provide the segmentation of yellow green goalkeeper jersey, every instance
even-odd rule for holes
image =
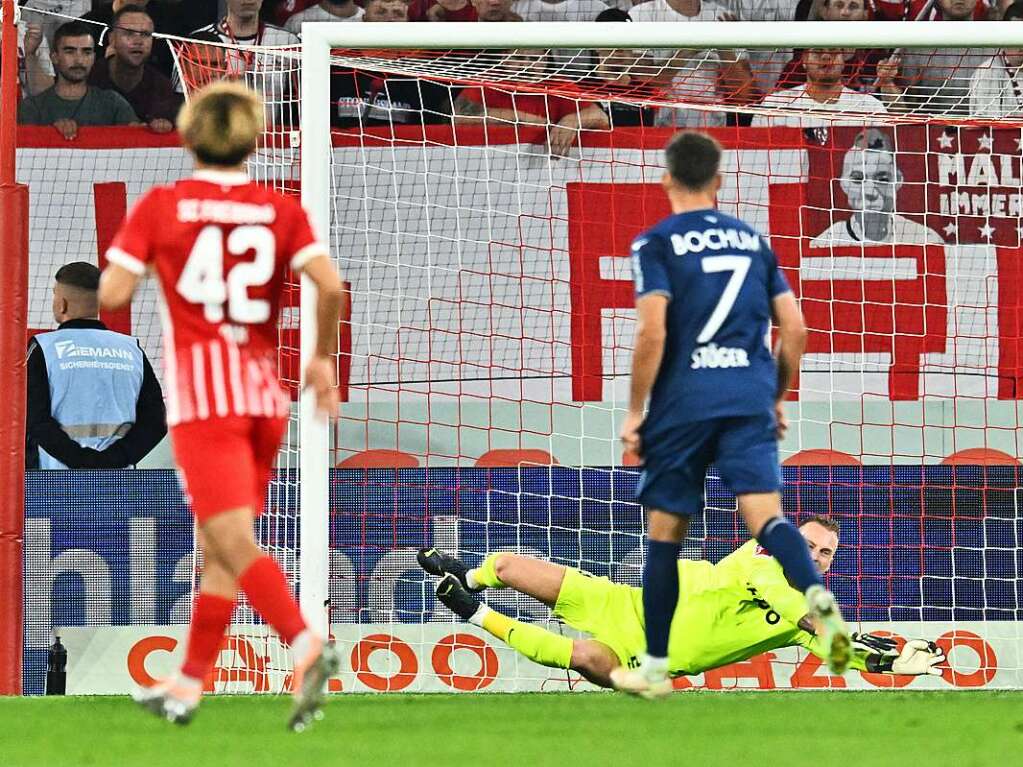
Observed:
[[[778,562],[752,540],[716,564],[705,561],[680,560],[680,600],[673,619],[669,649],[669,665],[673,674],[696,674],[709,669],[744,660],[761,653],[787,646],[799,645],[823,659],[828,654],[817,639],[798,625],[807,612],[804,595],[789,585]],[[857,653],[852,664],[854,668],[865,669],[865,655]],[[640,599],[638,614],[642,615],[641,591],[636,589],[636,597]]]

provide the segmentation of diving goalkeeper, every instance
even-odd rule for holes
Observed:
[[[461,618],[479,626],[535,662],[548,667],[572,669],[599,687],[611,687],[610,672],[617,667],[636,668],[645,649],[642,590],[574,569],[511,553],[490,554],[478,568],[470,569],[458,559],[435,549],[422,549],[416,559],[426,572],[442,577],[436,592],[438,599]],[[804,595],[787,582],[779,563],[751,540],[716,564],[707,561],[679,560],[680,592],[670,631],[668,662],[671,675],[693,675],[782,647],[799,645],[826,661],[829,651],[813,634]],[[867,634],[854,636],[852,667],[870,672],[915,675],[938,674],[945,655],[934,643],[910,639],[899,653],[894,640]],[[591,635],[591,639],[575,639],[554,633],[534,624],[519,622],[478,602],[472,594],[486,588],[510,588],[541,601],[569,626]],[[829,570],[838,545],[839,524],[829,518],[817,516],[804,521],[799,529],[821,574]]]

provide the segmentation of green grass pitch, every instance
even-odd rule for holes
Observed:
[[[691,765],[695,767],[796,765],[868,767],[998,767],[1023,764],[1023,692],[844,692],[732,693],[680,693],[665,701],[647,702],[610,694],[430,695],[333,696],[326,707],[326,718],[301,735],[284,730],[289,701],[282,697],[224,697],[207,699],[193,724],[182,728],[151,718],[124,698],[0,698],[0,766],[9,767],[78,767],[84,765],[129,765],[143,767],[313,767],[333,765],[368,767],[449,767],[468,764],[532,767]]]

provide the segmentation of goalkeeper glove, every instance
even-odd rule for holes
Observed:
[[[867,633],[867,634],[852,632],[851,637],[854,648],[864,652],[873,653],[882,655],[898,653],[896,640],[889,637],[884,637]]]
[[[941,675],[942,671],[937,667],[946,660],[945,654],[935,643],[920,639],[908,640],[900,652],[896,649],[897,645],[896,641],[890,638],[866,634],[853,633],[852,638],[855,647],[870,652],[867,659],[867,671],[875,673],[888,673],[906,675]]]

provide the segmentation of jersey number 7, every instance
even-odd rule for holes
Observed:
[[[712,313],[697,338],[697,343],[704,344],[710,341],[721,327],[734,305],[750,267],[752,260],[749,256],[709,256],[701,259],[701,268],[704,273],[732,272],[730,277]]]
[[[209,224],[200,231],[176,286],[176,291],[190,303],[203,305],[205,319],[212,324],[224,322],[226,305],[228,319],[235,324],[255,324],[266,322],[270,315],[270,304],[267,300],[250,298],[248,291],[249,287],[265,285],[274,275],[276,242],[273,232],[263,225],[248,225],[235,227],[226,238],[226,251],[234,256],[242,256],[251,251],[254,255],[254,260],[237,264],[224,276],[225,237],[221,227]]]

